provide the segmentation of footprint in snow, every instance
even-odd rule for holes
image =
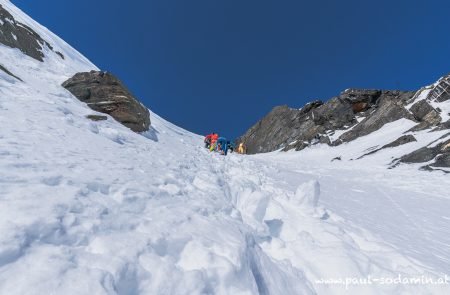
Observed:
[[[47,177],[42,179],[41,182],[46,185],[51,186],[56,186],[60,185],[62,180],[62,176],[55,176],[51,177]]]

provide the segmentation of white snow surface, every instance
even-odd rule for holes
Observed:
[[[5,46],[0,46],[0,61],[7,69],[23,79],[23,83],[0,71],[0,294],[450,294],[450,225],[450,177],[442,172],[423,172],[415,165],[402,165],[394,169],[387,169],[392,159],[438,139],[446,132],[416,132],[417,142],[379,152],[359,160],[354,160],[370,150],[390,142],[414,125],[412,121],[402,120],[388,124],[378,131],[347,144],[336,147],[318,145],[300,152],[276,153],[246,156],[232,154],[226,157],[210,153],[202,147],[202,137],[184,130],[151,113],[152,129],[144,134],[133,133],[109,117],[107,121],[93,122],[84,117],[94,112],[59,85],[77,72],[97,69],[89,61],[61,40],[29,18],[8,1],[0,1],[15,17],[33,28],[67,58],[62,60],[52,52],[46,52],[45,62],[41,63]],[[330,162],[339,155],[343,160]],[[421,281],[406,283],[407,278]]]

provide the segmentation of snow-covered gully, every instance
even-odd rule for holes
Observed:
[[[418,142],[353,161],[375,146],[382,146],[413,126],[411,121],[401,120],[388,124],[376,132],[339,147],[316,145],[301,152],[273,153],[250,156],[232,154],[226,157],[207,151],[203,146],[202,138],[178,127],[151,113],[151,130],[142,134],[134,133],[108,116],[106,121],[91,121],[85,116],[96,114],[60,85],[74,74],[98,68],[60,39],[25,15],[7,0],[0,0],[1,4],[18,20],[33,29],[54,47],[54,51],[45,51],[44,62],[37,61],[16,49],[0,45],[1,64],[23,82],[0,70],[0,294],[309,294],[449,294],[450,232],[449,176],[441,171],[428,172],[418,171],[419,165],[401,165],[394,169],[387,169],[393,158],[419,147],[420,139],[435,140],[445,135],[445,131],[417,134]],[[331,162],[337,156],[343,160]],[[56,52],[65,55],[64,61]]]

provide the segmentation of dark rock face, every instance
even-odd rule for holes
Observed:
[[[150,122],[150,115],[149,110],[138,101],[114,75],[105,72],[90,71],[92,72],[78,73],[75,76],[63,83],[64,87],[80,100],[87,103],[90,108],[96,111],[111,115],[114,119],[136,132],[141,132],[149,130]]]
[[[0,43],[12,48],[16,48],[20,50],[25,54],[37,60],[42,62],[44,57],[43,49],[46,47],[53,51],[53,47],[39,35],[29,27],[15,20],[13,16],[0,4]],[[60,57],[64,59],[63,55],[59,53]]]
[[[317,108],[323,105],[324,103],[320,100],[315,100],[315,101],[308,103],[301,109],[301,111],[304,115],[312,110]]]
[[[427,146],[428,147],[423,147],[415,151],[400,158],[398,162],[405,163],[423,163],[435,160],[433,163],[423,167],[424,169],[429,170],[434,170],[433,167],[450,167],[450,139],[444,141],[433,147]],[[448,137],[449,134],[443,136],[443,138]]]
[[[446,153],[438,156],[437,157],[435,161],[434,164],[430,165],[432,167],[442,167],[442,168],[446,167],[450,167],[450,153]]]
[[[245,140],[247,149],[247,153],[251,154],[272,151],[283,147],[283,144],[291,139],[295,138],[297,133],[301,132],[297,126],[303,126],[303,123],[311,123],[311,128],[314,123],[305,120],[306,114],[303,114],[300,110],[288,108],[287,106],[279,106],[281,107],[276,107],[265,117],[255,125],[247,132]]]
[[[359,159],[360,159],[366,156],[371,155],[379,151],[387,148],[391,148],[406,144],[411,142],[415,142],[417,141],[415,137],[412,135],[404,135],[392,142],[383,146],[382,147],[371,151],[358,158]]]
[[[335,97],[326,103],[311,111],[311,117],[315,124],[323,127],[327,130],[333,130],[338,129],[350,124],[355,123],[355,119],[353,110],[352,105],[348,102],[339,97]]]
[[[107,116],[97,115],[87,115],[86,118],[91,120],[94,121],[103,121],[107,120]]]
[[[418,121],[422,121],[426,115],[435,110],[426,100],[420,100],[420,101],[414,104],[410,109],[411,112]]]
[[[424,147],[411,153],[406,155],[401,158],[401,162],[406,163],[421,163],[430,161],[435,158],[438,153],[438,150],[432,148]]]
[[[417,141],[415,137],[412,135],[406,135],[402,136],[396,140],[382,147],[382,149],[385,148],[390,148],[395,147],[406,144],[411,142],[415,142]]]
[[[408,96],[405,93],[397,91],[384,91],[381,95],[375,106],[371,108],[374,112],[368,116],[351,130],[345,133],[339,138],[339,142],[349,142],[359,137],[367,135],[379,129],[388,123],[404,118],[413,119],[410,113],[403,107],[405,103],[405,98],[409,96],[411,98],[413,95],[412,91]]]
[[[377,130],[387,123],[403,118],[414,118],[403,106],[414,94],[414,92],[349,89],[325,103],[321,101],[315,101],[306,105],[301,109],[294,109],[284,106],[274,108],[270,113],[251,128],[244,135],[239,138],[237,142],[244,142],[247,147],[247,152],[250,154],[273,151],[282,148],[286,151],[292,149],[301,150],[312,144],[323,143],[334,145],[349,141]],[[355,127],[341,136],[337,141],[332,142],[328,136],[338,130],[346,129],[355,125]],[[356,116],[365,117],[358,125]]]
[[[450,129],[450,119],[448,120],[447,121],[442,123],[435,129],[436,131],[441,130],[443,130]]]
[[[421,100],[416,103],[410,108],[410,112],[413,114],[415,119],[421,123],[411,129],[410,131],[418,131],[426,129],[432,126],[435,126],[441,123],[442,118],[439,114],[438,110],[434,109],[426,100]]]
[[[330,143],[328,138],[318,136],[330,128],[339,128],[353,123],[354,119],[352,108],[350,104],[338,98],[334,98],[328,103],[324,104],[319,101],[314,102],[307,105],[301,109],[292,109],[286,106],[276,107],[265,117],[250,129],[244,136],[239,139],[239,142],[245,142],[249,154],[273,151],[282,148],[300,150],[307,146],[312,141],[318,141],[322,140]]]
[[[347,89],[339,96],[343,99],[353,104],[362,103],[364,103],[368,105],[372,105],[375,104],[382,94],[382,90],[374,90],[354,89]]]
[[[16,76],[3,66],[0,63],[0,70],[4,72],[12,77],[14,77],[14,78],[23,82],[24,81],[20,78]]]
[[[352,109],[354,113],[358,113],[366,111],[369,107],[370,106],[369,103],[365,102],[356,102],[358,103],[353,103],[352,108]]]
[[[298,151],[319,143],[336,146],[370,134],[387,124],[402,119],[406,119],[417,123],[415,126],[401,135],[394,141],[384,145],[377,145],[365,150],[360,159],[385,149],[396,147],[417,141],[412,133],[421,130],[432,132],[450,129],[450,120],[443,122],[445,106],[439,107],[439,103],[450,98],[450,74],[430,87],[426,87],[417,92],[376,90],[348,89],[325,103],[319,100],[309,103],[300,109],[293,109],[286,106],[276,107],[265,117],[256,124],[245,134],[236,140],[246,145],[249,154],[274,151],[279,149],[286,151],[294,149]],[[393,168],[401,163],[426,163],[422,169],[429,170],[440,170],[450,173],[446,168],[450,167],[450,132],[435,141],[393,161]],[[424,98],[424,91],[429,91]],[[337,131],[340,136],[336,137]],[[336,158],[331,161],[339,160]]]

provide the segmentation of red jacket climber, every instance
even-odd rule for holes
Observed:
[[[209,149],[211,144],[212,138],[214,133],[206,135],[204,141],[205,145],[206,146],[204,147]]]
[[[213,151],[216,147],[216,143],[219,137],[220,136],[216,133],[213,133],[211,137],[210,150],[211,151]]]
[[[211,137],[211,144],[213,144],[218,140],[219,136],[217,133],[213,133]]]

